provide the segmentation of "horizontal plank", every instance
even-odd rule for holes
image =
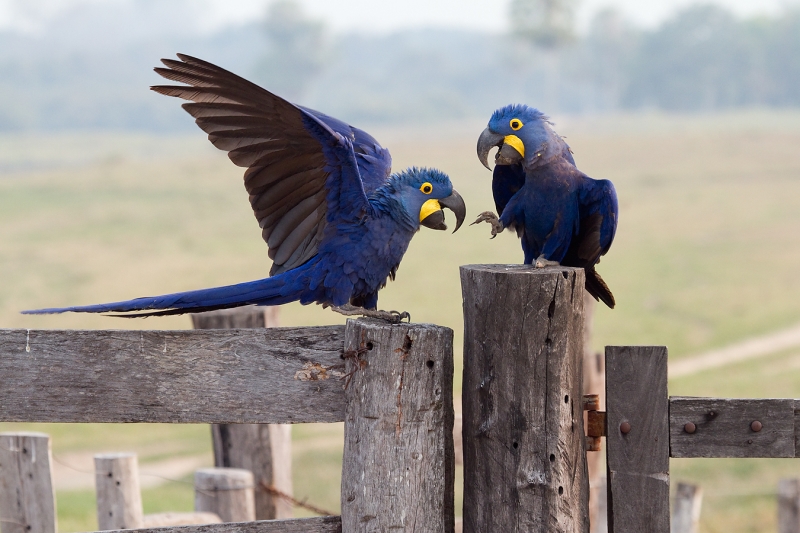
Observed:
[[[341,520],[340,516],[328,516],[311,518],[294,519],[214,524],[138,529],[115,530],[107,533],[338,533],[342,533]]]
[[[237,330],[140,331],[0,330],[0,421],[56,422],[246,423],[336,422],[344,420],[343,355],[344,326],[322,327],[241,329]]]
[[[733,458],[756,457],[795,457],[794,399],[726,399],[714,398],[670,397],[670,456],[676,458],[703,457],[729,457]],[[751,426],[754,422],[760,423],[760,430],[754,431],[759,425]]]

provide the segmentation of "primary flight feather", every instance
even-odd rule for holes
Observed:
[[[568,145],[553,129],[547,117],[538,110],[524,105],[510,105],[496,110],[478,140],[477,149],[479,159],[488,168],[488,154],[492,148],[498,147],[493,174],[492,190],[499,217],[491,212],[483,212],[474,223],[486,221],[492,224],[492,236],[508,228],[514,229],[520,238],[524,254],[524,263],[542,267],[554,264],[584,268],[586,275],[586,289],[594,298],[603,301],[610,309],[616,305],[613,295],[594,267],[611,246],[616,231],[618,216],[618,202],[613,184],[607,180],[595,180],[578,170]]]
[[[191,101],[182,105],[217,148],[227,151],[232,163],[245,168],[244,184],[273,264],[268,278],[233,285],[104,304],[24,311],[33,314],[72,312],[111,313],[136,313],[123,316],[151,316],[199,312],[248,305],[275,305],[296,301],[332,306],[340,312],[393,318],[383,312],[368,313],[377,308],[378,291],[393,277],[413,236],[422,225],[436,229],[446,229],[442,207],[450,208],[456,215],[456,231],[461,226],[467,209],[446,174],[434,169],[412,168],[392,174],[390,153],[367,133],[325,114],[291,103],[234,74],[205,61],[179,53],[179,60],[163,59],[165,67],[154,70],[163,77],[186,85],[153,86],[153,91]]]

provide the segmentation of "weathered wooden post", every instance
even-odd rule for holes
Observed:
[[[256,518],[260,520],[291,518],[293,509],[291,502],[275,496],[266,490],[269,486],[289,495],[293,493],[292,483],[291,424],[214,424],[211,429],[216,467],[242,468],[251,471],[255,478]],[[194,329],[231,329],[278,327],[278,308],[250,306],[236,309],[210,312],[192,315]]]
[[[778,533],[800,533],[800,479],[783,479],[779,481],[778,490]]]
[[[137,455],[133,453],[109,453],[94,455],[98,526],[100,530],[134,529],[144,527],[142,502],[141,497]]]
[[[667,387],[667,348],[662,346],[607,346],[606,351],[606,395],[608,512],[610,533],[646,532],[651,533],[668,533],[670,529],[669,488],[670,433],[669,416],[669,401]]]
[[[341,500],[342,510],[342,531],[398,531],[426,533],[452,533],[454,526],[454,476],[452,380],[453,376],[452,329],[426,324],[390,325],[382,321],[360,319],[348,321],[345,334],[346,388],[345,436]]]
[[[671,526],[671,533],[698,533],[698,528],[702,502],[702,488],[695,485],[684,483],[678,483],[676,493],[673,500]]]
[[[470,265],[461,267],[465,332],[464,347],[463,413],[464,475],[464,532],[588,532],[588,480],[583,419],[582,388],[584,273],[582,269],[562,267],[536,269],[528,265]]]
[[[254,477],[250,471],[242,469],[226,468],[207,468],[195,471],[195,510],[199,512],[206,512],[215,513],[225,522],[242,522],[255,520],[254,486]]]
[[[56,533],[55,497],[51,469],[51,453],[49,436],[43,433],[24,432],[0,433],[0,533]]]

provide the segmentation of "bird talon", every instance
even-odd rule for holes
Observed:
[[[336,312],[348,316],[363,316],[383,320],[393,324],[397,324],[401,323],[403,319],[407,319],[410,323],[410,315],[407,311],[400,312],[392,310],[388,311],[370,309],[354,306],[350,304],[347,304],[342,306],[331,306],[331,309]]]
[[[504,230],[504,226],[499,220],[496,214],[490,211],[485,211],[480,214],[475,221],[471,225],[477,224],[481,222],[487,222],[492,225],[491,234],[492,240],[498,234]]]
[[[541,254],[535,261],[533,266],[536,268],[543,268],[555,266],[560,266],[560,262],[556,261],[552,261],[545,258]]]

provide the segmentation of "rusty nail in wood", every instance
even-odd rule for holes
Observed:
[[[622,434],[627,434],[631,431],[631,426],[629,422],[625,421],[620,424],[620,430]]]
[[[689,422],[684,425],[684,431],[689,434],[694,434],[696,430],[696,426],[693,422]]]
[[[761,422],[756,420],[757,421],[753,421],[750,425],[751,430],[754,432],[760,432],[763,426]]]

